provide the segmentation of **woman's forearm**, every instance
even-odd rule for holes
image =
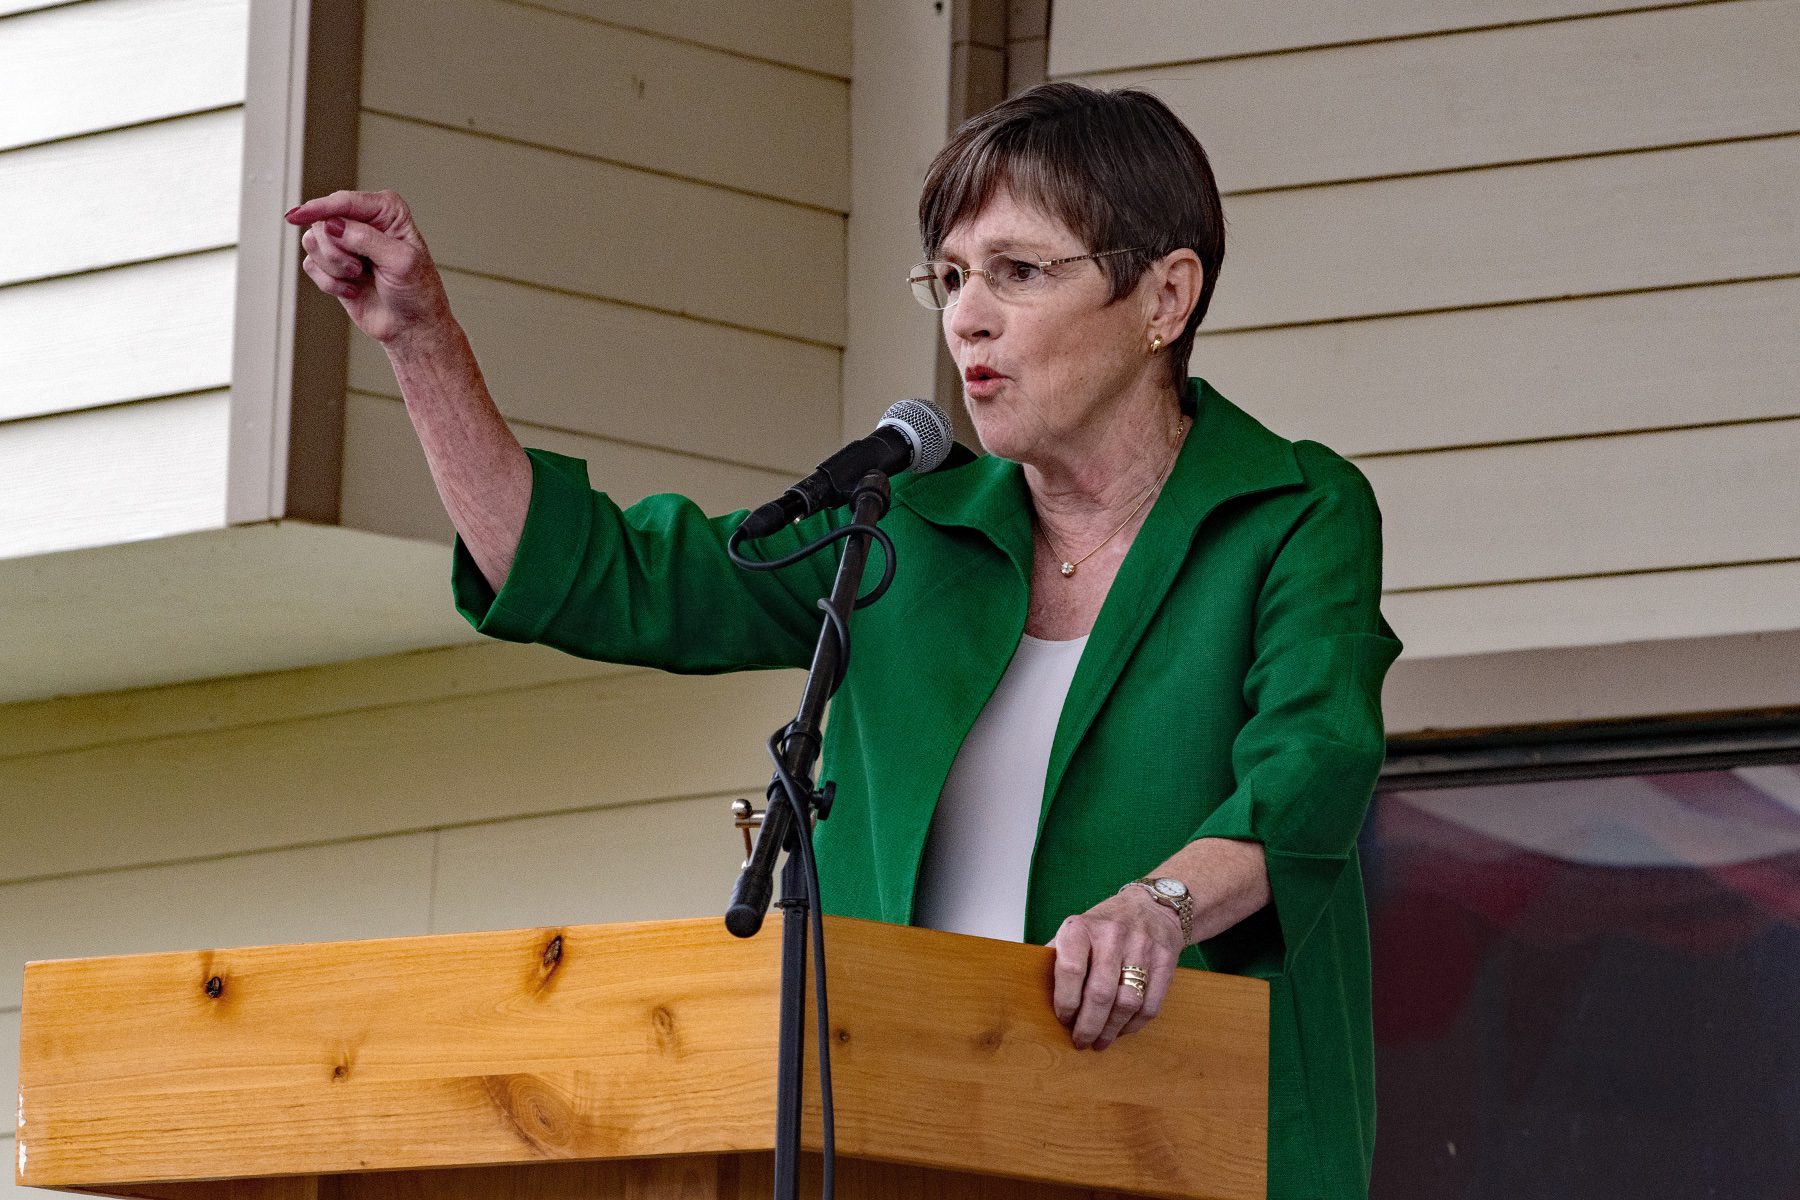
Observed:
[[[1177,878],[1187,886],[1194,902],[1193,942],[1206,941],[1260,910],[1270,901],[1271,896],[1262,843],[1210,837],[1193,840],[1169,858],[1153,874]]]
[[[465,333],[454,320],[447,320],[384,345],[444,507],[484,577],[497,592],[508,575],[523,529],[532,489],[531,464],[491,397]]]

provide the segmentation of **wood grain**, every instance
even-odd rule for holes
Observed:
[[[105,1184],[766,1150],[771,1144],[778,922],[750,941],[731,939],[715,919],[49,962],[27,971],[20,1078],[26,1185],[105,1188]],[[1183,970],[1157,1022],[1101,1054],[1075,1051],[1047,1004],[1050,949],[833,918],[828,925],[839,1155],[1168,1196],[1260,1197],[1266,1109],[1266,984]]]
[[[0,892],[0,1003],[19,1004],[25,962],[42,958],[164,952],[190,946],[288,942],[415,935],[429,932],[435,834],[428,832],[194,861],[185,861],[8,884]],[[89,827],[77,818],[33,820],[34,830],[77,841],[87,836]],[[109,789],[116,812],[129,803]]]

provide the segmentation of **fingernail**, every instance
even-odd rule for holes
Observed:
[[[284,215],[284,219],[293,217],[292,216],[300,209],[301,205],[297,205],[287,211]]]
[[[339,218],[332,218],[326,222],[326,229],[329,234],[334,237],[341,236],[344,232],[345,228],[345,224],[343,220]]]

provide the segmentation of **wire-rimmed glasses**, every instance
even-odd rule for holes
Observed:
[[[1005,253],[994,254],[979,267],[965,267],[949,261],[933,260],[920,263],[911,269],[908,280],[915,298],[923,307],[933,310],[947,309],[956,303],[969,275],[982,275],[996,296],[1004,300],[1025,299],[1041,291],[1055,276],[1049,270],[1066,264],[1133,252],[1139,247],[1069,256],[1050,260],[1032,260]]]

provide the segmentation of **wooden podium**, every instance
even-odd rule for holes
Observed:
[[[773,914],[761,935],[740,941],[705,919],[39,962],[27,967],[23,993],[17,1174],[21,1185],[159,1200],[565,1200],[769,1197],[773,1167],[780,920]],[[839,1195],[849,1200],[913,1197],[1073,1198],[1100,1194],[1244,1200],[1265,1195],[1267,988],[1261,981],[1182,970],[1157,1020],[1103,1052],[1076,1051],[1049,1007],[1050,949],[828,917],[825,936],[831,1004]],[[816,1072],[809,1043],[807,1149],[819,1148]],[[802,1193],[818,1194],[815,1152]]]

